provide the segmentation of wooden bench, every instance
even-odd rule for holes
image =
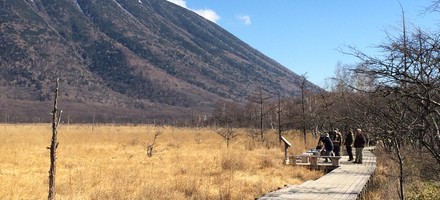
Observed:
[[[310,157],[313,155],[309,153],[304,153],[300,155],[291,155],[289,156],[289,160],[291,160],[291,163],[294,165],[299,164],[297,163],[308,164],[310,163]]]
[[[311,167],[317,167],[318,165],[318,160],[319,158],[323,158],[326,159],[326,158],[331,160],[332,166],[339,167],[340,165],[340,160],[341,156],[312,156],[314,155],[310,156],[310,159],[309,157]]]
[[[289,159],[293,165],[302,164],[310,164],[310,166],[315,167],[319,166],[318,165],[318,159],[321,158],[325,159],[326,158],[331,160],[331,165],[335,167],[339,167],[340,165],[340,160],[341,156],[319,156],[311,154],[305,153],[304,153],[300,155],[293,155],[289,156]]]

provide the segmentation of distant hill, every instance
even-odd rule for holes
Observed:
[[[243,102],[249,95],[260,87],[269,94],[291,96],[298,93],[300,77],[248,45],[217,25],[190,11],[163,0],[12,0],[14,1],[0,1],[0,115],[7,121],[48,121],[51,104],[55,77],[61,79],[61,89],[60,106],[64,111],[63,116],[73,122],[82,122],[94,120],[109,122],[140,121],[155,118],[181,118],[197,113],[209,113],[215,103],[219,101],[232,101]]]

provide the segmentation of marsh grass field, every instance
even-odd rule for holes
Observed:
[[[59,143],[57,157],[56,192],[57,199],[253,199],[287,184],[298,184],[311,179],[315,179],[323,175],[321,171],[312,171],[299,167],[283,165],[283,149],[273,132],[266,133],[268,143],[255,142],[242,130],[236,130],[242,133],[227,147],[223,138],[210,129],[205,129],[125,125],[71,125],[61,124],[58,131],[58,139]],[[0,199],[46,199],[48,192],[48,172],[50,164],[48,147],[51,139],[51,124],[2,124],[0,130]],[[298,133],[289,133],[285,136],[293,145],[289,153],[299,153],[305,150],[306,146]],[[157,138],[152,157],[147,156],[147,145],[152,143],[155,132],[162,132]],[[313,146],[316,140],[311,136],[309,146]]]

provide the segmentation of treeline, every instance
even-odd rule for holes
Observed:
[[[418,181],[434,181],[438,183],[440,179],[440,64],[440,33],[424,31],[419,28],[408,29],[403,19],[402,32],[396,36],[389,35],[388,42],[377,46],[380,55],[373,56],[351,47],[343,51],[361,60],[358,64],[348,65],[338,64],[335,76],[332,80],[327,91],[322,91],[317,94],[303,90],[303,94],[293,98],[281,98],[275,97],[267,98],[262,95],[250,99],[250,104],[243,106],[238,106],[234,104],[223,103],[213,112],[212,122],[219,125],[230,125],[238,127],[271,128],[282,130],[291,129],[305,130],[309,132],[326,130],[337,128],[345,132],[352,128],[360,128],[372,139],[378,141],[378,148],[385,151],[389,159],[394,161],[399,167],[391,170],[386,176],[394,183],[399,185],[398,193],[395,197],[405,199],[406,195],[405,190],[411,190],[410,185]],[[437,1],[434,8],[439,8]]]
[[[288,130],[300,130],[304,135],[309,133],[316,134],[337,128],[344,132],[348,132],[350,129],[363,128],[367,130],[371,129],[365,125],[365,102],[366,94],[356,91],[341,83],[333,81],[333,85],[330,91],[324,90],[317,91],[311,87],[309,88],[306,81],[300,82],[301,94],[292,97],[272,96],[260,89],[249,96],[246,104],[241,104],[234,102],[221,102],[217,103],[211,115],[207,120],[203,121],[206,126],[213,126],[243,128],[252,129],[257,132],[260,138],[264,138],[264,134],[269,130],[274,130],[281,136]],[[197,122],[193,122],[198,125],[203,124],[199,118]],[[374,133],[370,134],[374,137]]]

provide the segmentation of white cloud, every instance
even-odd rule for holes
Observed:
[[[239,15],[241,16],[237,16],[237,20],[238,19],[244,23],[246,25],[250,25],[252,24],[251,17],[248,15]]]
[[[217,15],[216,12],[210,9],[205,9],[201,10],[193,10],[194,12],[207,19],[215,23],[220,19],[220,16]]]
[[[180,6],[184,8],[187,8],[185,0],[167,0],[170,2]]]
[[[188,8],[185,0],[166,0],[168,1],[175,4],[192,11],[205,18],[215,23],[220,19],[220,17],[214,10],[208,9],[200,9],[200,10]]]

